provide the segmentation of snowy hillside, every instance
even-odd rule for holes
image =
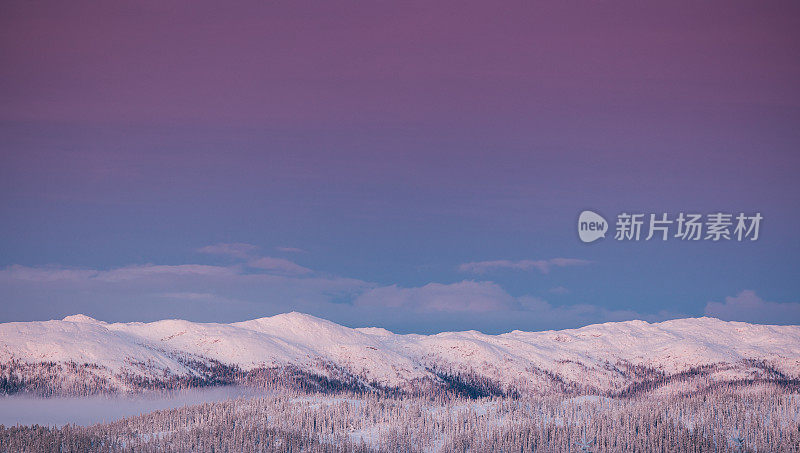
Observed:
[[[237,323],[225,324],[167,320],[150,323],[107,323],[77,314],[60,321],[0,323],[0,389],[6,393],[29,391],[57,393],[85,393],[100,390],[132,390],[138,388],[224,384],[245,381],[281,370],[367,387],[409,389],[426,385],[445,386],[456,382],[498,392],[584,392],[617,394],[637,389],[654,390],[678,383],[686,388],[706,386],[716,382],[773,381],[795,383],[800,376],[800,326],[763,326],[707,318],[675,320],[652,324],[641,321],[608,323],[561,331],[515,332],[491,336],[474,331],[441,333],[434,335],[398,335],[379,328],[352,329],[302,313],[289,313]]]

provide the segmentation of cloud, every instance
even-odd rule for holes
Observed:
[[[201,300],[205,301],[212,300],[219,300],[219,296],[212,293],[206,293],[184,292],[177,292],[173,293],[166,293],[160,294],[162,297],[175,299],[194,300]]]
[[[318,275],[288,260],[254,258],[264,269],[244,265],[219,266],[195,264],[169,265],[134,265],[108,269],[74,269],[54,267],[31,267],[15,265],[0,270],[0,300],[5,301],[0,317],[0,321],[62,318],[75,313],[84,313],[95,318],[110,321],[124,321],[180,318],[201,321],[232,322],[297,310],[352,326],[375,325],[399,332],[433,333],[448,330],[478,329],[487,332],[502,332],[514,329],[533,330],[576,327],[593,323],[634,319],[657,321],[667,318],[667,314],[644,315],[630,310],[613,310],[590,304],[557,305],[533,296],[513,296],[495,282],[466,280],[450,284],[433,282],[418,287],[384,286],[356,279]]]
[[[175,276],[225,277],[235,275],[237,272],[236,268],[219,266],[193,264],[177,265],[155,265],[150,264],[139,266],[130,266],[104,271],[100,271],[95,278],[100,280],[111,281],[130,280],[168,275]]]
[[[287,259],[272,257],[258,256],[255,252],[259,249],[255,245],[244,243],[218,243],[220,244],[210,245],[198,249],[199,252],[210,254],[226,256],[246,260],[249,267],[258,269],[273,273],[288,275],[302,275],[312,273],[312,270],[297,264]],[[286,252],[302,252],[301,249],[286,247],[279,247],[276,249]]]
[[[285,259],[269,257],[263,257],[249,261],[248,264],[251,267],[282,274],[297,275],[307,274],[312,272],[312,270]]]
[[[376,288],[367,291],[355,299],[354,305],[361,306],[399,308],[409,309],[419,312],[484,312],[492,310],[507,310],[515,305],[515,300],[498,285],[492,282],[463,281],[458,283],[449,284],[431,283],[421,287],[405,288],[394,285]]]
[[[515,329],[530,331],[545,329],[573,328],[598,323],[641,319],[652,323],[681,316],[677,314],[661,312],[653,314],[644,314],[633,310],[605,308],[594,304],[575,304],[555,305],[538,297],[530,296],[513,297],[493,281],[463,281],[451,284],[431,283],[418,287],[405,288],[394,285],[368,289],[355,299],[352,306],[343,307],[342,316],[352,316],[362,324],[368,319],[382,319],[376,325],[400,332],[408,330],[411,325],[415,332],[439,332],[447,330],[480,330],[486,332],[502,333]]]
[[[724,302],[708,302],[705,308],[705,315],[731,321],[740,321],[754,323],[779,324],[800,324],[800,303],[787,302],[783,303],[766,301],[761,298],[752,290],[744,290],[734,297],[726,297]]]
[[[235,258],[246,259],[252,256],[258,248],[258,246],[245,243],[217,243],[219,244],[209,245],[198,249],[199,252],[209,254],[227,256]]]
[[[542,273],[546,274],[554,267],[562,267],[584,265],[589,264],[590,261],[580,259],[568,258],[554,258],[547,260],[521,260],[517,261],[505,260],[484,261],[463,263],[459,267],[459,271],[479,274],[483,274],[492,271],[502,269],[508,269],[525,271],[532,270],[537,270]]]
[[[281,247],[276,247],[276,250],[283,252],[290,253],[307,253],[307,251],[303,249],[294,247],[279,246]]]
[[[568,288],[562,286],[558,286],[553,288],[552,288],[548,291],[553,294],[557,294],[561,295],[563,294],[567,294],[570,292]]]
[[[3,308],[0,312],[0,322],[31,319],[53,319],[76,313],[86,313],[98,319],[113,321],[149,320],[171,318],[226,322],[248,319],[295,310],[328,315],[345,300],[350,302],[356,295],[376,285],[361,280],[332,276],[316,276],[290,264],[273,262],[268,270],[237,266],[213,266],[196,264],[172,265],[139,265],[105,269],[74,269],[54,267],[31,267],[15,265],[0,269],[0,300]]]
[[[354,305],[358,307],[379,307],[407,312],[420,313],[480,314],[482,317],[531,322],[538,326],[548,325],[552,326],[571,327],[601,322],[643,319],[650,321],[659,321],[665,319],[664,315],[644,315],[631,310],[610,310],[593,304],[580,304],[555,306],[544,300],[531,296],[513,297],[497,284],[489,281],[464,281],[451,284],[430,283],[420,287],[404,288],[394,285],[374,288],[366,291],[355,299]]]
[[[579,326],[597,323],[639,319],[654,322],[661,321],[667,318],[663,314],[647,315],[631,310],[612,310],[592,304],[578,304],[555,306],[546,301],[536,297],[528,296],[523,296],[518,299],[523,311],[535,313],[536,321],[554,326]]]
[[[99,271],[88,269],[75,269],[55,267],[30,267],[18,265],[11,265],[0,271],[0,276],[13,280],[35,282],[70,281],[92,278],[96,277],[99,273]]]
[[[237,272],[234,268],[228,267],[192,264],[180,265],[159,265],[147,264],[121,267],[109,270],[77,269],[54,267],[29,267],[17,265],[12,265],[1,271],[0,275],[11,279],[38,282],[94,280],[110,282],[135,279],[165,275],[191,275],[210,276],[231,275]]]

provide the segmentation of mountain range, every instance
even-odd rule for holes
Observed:
[[[199,323],[182,320],[165,320],[154,322],[107,323],[79,314],[55,321],[0,323],[0,393],[30,392],[47,395],[134,391],[145,388],[162,388],[276,381],[310,386],[405,391],[445,388],[476,394],[541,393],[557,392],[620,395],[643,391],[696,390],[715,385],[770,383],[796,386],[800,377],[800,326],[774,326],[722,321],[714,318],[692,318],[653,323],[642,321],[613,322],[566,330],[533,332],[515,331],[493,336],[476,331],[446,332],[433,335],[395,334],[379,327],[351,328],[305,314],[295,312],[234,323]]]

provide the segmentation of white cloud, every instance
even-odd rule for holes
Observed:
[[[725,302],[708,302],[705,308],[705,313],[709,316],[731,321],[740,321],[754,323],[783,324],[800,324],[800,303],[782,303],[765,301],[752,290],[745,290],[734,297],[726,297]]]
[[[120,321],[186,318],[198,321],[230,322],[297,310],[351,325],[371,324],[403,331],[430,332],[459,329],[478,329],[486,331],[528,330],[575,327],[594,323],[632,319],[663,320],[667,314],[643,315],[629,310],[612,310],[589,304],[558,305],[530,296],[514,297],[494,282],[468,280],[447,284],[433,282],[418,287],[382,286],[360,280],[318,275],[288,260],[259,262],[266,270],[243,265],[215,266],[197,264],[124,266],[105,270],[15,266],[0,269],[0,300],[6,301],[0,321],[59,318],[76,313],[86,313],[98,319]]]
[[[244,243],[218,243],[220,244],[209,245],[198,249],[199,252],[236,258],[246,261],[249,267],[263,270],[268,272],[285,275],[302,275],[312,273],[311,269],[304,267],[286,259],[266,256],[260,256],[255,253],[259,248],[255,245]],[[286,247],[279,247],[276,249],[286,252],[301,252],[301,249]]]
[[[395,285],[374,288],[366,291],[355,299],[354,306],[365,308],[384,308],[402,312],[431,314],[440,313],[479,315],[487,320],[492,319],[504,319],[515,324],[522,322],[530,322],[537,326],[573,327],[595,323],[636,319],[655,321],[666,319],[666,314],[644,315],[631,310],[611,310],[590,304],[582,304],[555,306],[544,300],[531,296],[513,297],[495,283],[488,281],[463,281],[451,284],[431,283],[420,287],[404,288]]]
[[[542,273],[547,273],[554,267],[562,267],[584,265],[589,264],[590,261],[580,259],[568,258],[554,258],[547,260],[520,260],[516,261],[508,260],[497,260],[473,262],[464,263],[459,266],[459,271],[478,274],[482,274],[493,271],[502,269],[521,270],[519,271],[537,270]]]
[[[240,266],[216,266],[189,264],[172,266],[162,265],[147,265],[127,266],[105,270],[44,267],[10,266],[0,270],[0,299],[3,305],[0,321],[59,318],[76,313],[87,313],[99,319],[124,320],[160,319],[177,317],[209,321],[235,321],[295,310],[313,312],[333,306],[334,302],[347,301],[374,285],[360,280],[337,277],[314,276],[282,263],[284,268],[298,272],[276,272],[273,266],[269,272]]]
[[[176,292],[172,293],[164,293],[159,295],[166,298],[178,299],[191,300],[201,300],[205,301],[210,300],[218,300],[220,297],[212,293],[206,293],[184,292]]]
[[[515,329],[530,331],[578,327],[598,323],[638,319],[653,322],[679,317],[676,313],[643,314],[633,310],[619,309],[610,309],[591,304],[556,305],[537,297],[529,296],[514,297],[496,284],[489,281],[464,281],[451,284],[432,283],[418,287],[405,288],[394,285],[368,289],[355,299],[353,305],[342,306],[341,316],[348,316],[360,323],[366,322],[398,331],[407,330],[410,325],[417,331],[438,332],[449,330],[477,329],[486,332],[505,332]]]
[[[56,267],[30,267],[18,265],[12,265],[0,271],[0,276],[14,280],[36,282],[71,281],[93,278],[97,276],[100,271],[88,269],[75,269]]]
[[[276,250],[283,252],[290,253],[307,253],[307,251],[303,249],[294,247],[280,246],[281,247],[276,247]]]
[[[448,284],[430,283],[421,287],[409,288],[404,288],[394,285],[375,288],[367,291],[355,299],[354,305],[360,306],[396,308],[405,308],[420,312],[483,312],[495,310],[507,310],[515,306],[515,300],[499,286],[492,282],[463,281],[458,283]]]
[[[644,315],[632,310],[612,310],[591,304],[579,304],[555,306],[546,301],[539,298],[528,296],[519,297],[519,302],[524,311],[534,312],[537,322],[557,326],[579,326],[597,323],[638,319],[650,321],[660,321],[666,319],[661,315]]]
[[[231,275],[236,273],[234,268],[228,267],[192,264],[178,265],[158,265],[148,264],[128,266],[107,270],[83,269],[77,269],[57,267],[31,267],[16,265],[10,266],[0,272],[0,276],[16,280],[22,280],[36,282],[96,280],[110,282],[126,280],[131,280],[162,275],[190,275],[213,276]]]
[[[248,262],[248,266],[268,271],[282,274],[297,275],[307,274],[312,272],[311,269],[306,268],[286,259],[270,257],[261,257]]]
[[[209,245],[198,249],[199,252],[209,254],[227,256],[236,258],[245,259],[252,256],[258,248],[258,246],[245,243],[217,243],[219,244]]]
[[[149,264],[138,266],[130,266],[104,271],[99,271],[95,278],[106,281],[113,281],[130,280],[167,275],[178,276],[225,277],[235,275],[237,272],[236,268],[230,267],[192,264],[176,265],[158,265]]]

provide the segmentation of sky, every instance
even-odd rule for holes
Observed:
[[[141,1],[73,2],[9,0],[0,4],[0,322],[57,319],[80,312],[106,321],[149,321],[166,318],[229,322],[298,310],[350,326],[378,325],[400,333],[474,329],[489,333],[566,328],[610,321],[705,316],[759,323],[800,324],[800,177],[800,4],[791,1],[619,2],[510,2],[501,8],[490,2],[277,2]],[[620,213],[666,214],[674,220],[679,212],[762,214],[758,241],[614,240],[615,221]],[[576,219],[586,209],[599,213],[610,223],[607,237],[591,243],[580,242]]]

